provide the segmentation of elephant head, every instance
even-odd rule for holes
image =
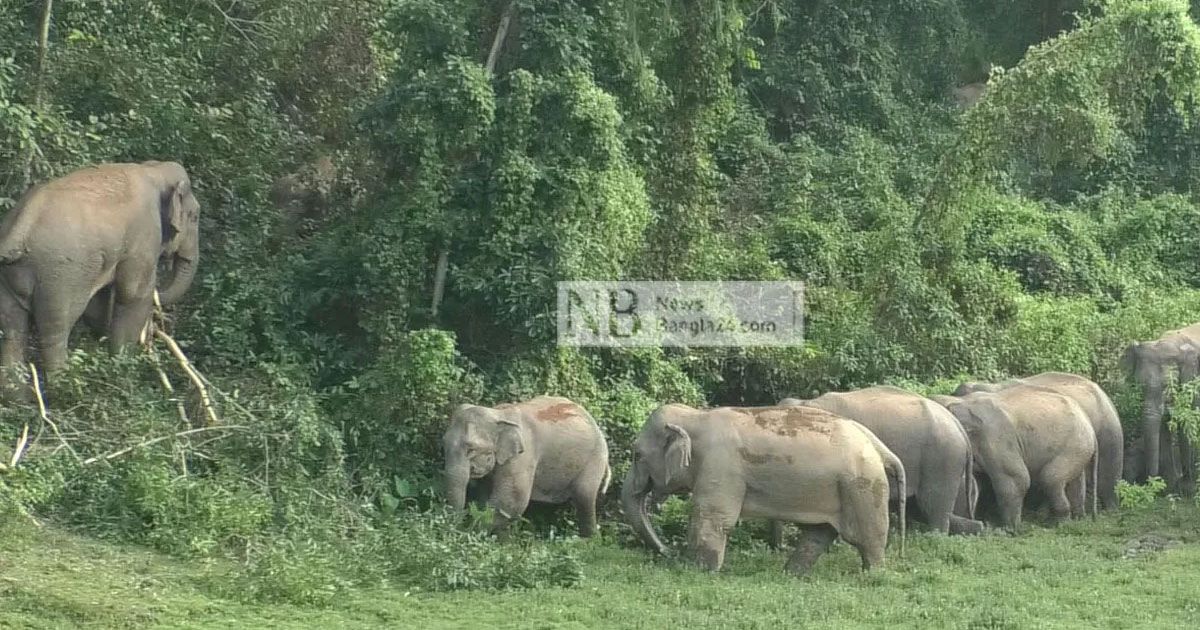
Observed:
[[[1127,347],[1120,360],[1120,369],[1141,385],[1143,397],[1142,412],[1143,454],[1148,477],[1159,475],[1160,439],[1160,430],[1165,407],[1165,392],[1168,381],[1173,372],[1177,374],[1178,382],[1183,383],[1194,379],[1200,366],[1200,349],[1186,341],[1168,338],[1154,341],[1134,342]]]
[[[622,487],[621,496],[622,509],[633,528],[648,546],[661,554],[666,554],[666,548],[651,525],[647,513],[647,504],[651,496],[664,497],[691,489],[691,475],[692,441],[687,429],[662,419],[656,412],[651,418],[633,445],[633,462]]]
[[[195,276],[199,254],[199,220],[200,206],[193,193],[190,179],[186,171],[178,162],[147,161],[142,164],[151,179],[157,184],[160,196],[162,243],[160,255],[170,274],[160,290],[160,301],[165,306],[178,301],[188,290]]]
[[[519,422],[504,415],[503,411],[463,403],[451,414],[450,425],[443,437],[444,473],[447,499],[454,509],[461,510],[465,508],[467,484],[470,480],[483,478],[525,450]]]

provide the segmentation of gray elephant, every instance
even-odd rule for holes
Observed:
[[[932,396],[934,400],[951,411],[966,430],[972,444],[977,469],[987,477],[999,508],[1001,525],[1013,532],[1020,526],[1023,503],[1032,487],[1041,491],[1049,501],[1052,518],[1056,522],[1071,516],[1082,516],[1088,512],[1085,501],[1087,481],[1090,476],[1094,486],[1098,460],[1095,434],[1083,410],[1071,399],[1046,388],[1019,384],[994,392],[976,392],[963,396]],[[1092,515],[1097,511],[1093,494]]]
[[[593,417],[578,404],[562,397],[540,396],[524,402],[487,407],[465,404],[455,408],[443,437],[444,467],[447,499],[456,510],[465,508],[468,481],[474,479],[485,479],[491,483],[487,505],[496,511],[492,531],[500,537],[506,536],[509,523],[524,513],[530,501],[558,504],[571,501],[576,509],[580,536],[589,537],[596,531],[596,511],[598,498],[606,492],[611,478],[606,439]]]
[[[634,459],[621,491],[622,510],[628,522],[647,545],[663,555],[667,550],[648,520],[647,505],[652,493],[659,497],[692,492],[692,509],[689,526],[689,546],[700,565],[715,572],[722,566],[728,533],[742,517],[801,523],[806,535],[786,565],[789,572],[805,574],[838,536],[858,550],[865,570],[882,564],[888,536],[889,475],[894,481],[899,501],[901,554],[903,550],[906,485],[903,463],[863,425],[819,409],[804,407],[715,408],[702,410],[678,404],[660,406],[649,417],[633,446]]]
[[[1083,409],[1095,433],[1099,452],[1097,487],[1088,486],[1089,494],[1097,493],[1101,506],[1106,509],[1115,509],[1120,506],[1116,490],[1117,482],[1122,479],[1125,459],[1124,436],[1117,410],[1108,396],[1098,384],[1082,376],[1053,371],[1022,378],[1010,379],[997,384],[973,382],[963,382],[954,392],[954,396],[963,396],[976,391],[995,391],[1015,385],[1022,384],[1044,387],[1070,398]]]
[[[62,367],[66,360],[68,334],[95,297],[104,287],[111,287],[112,315],[108,330],[113,350],[136,341],[152,311],[160,259],[172,266],[159,297],[165,306],[177,301],[188,289],[194,277],[199,255],[199,207],[186,170],[176,162],[149,161],[140,163],[112,163],[83,168],[30,189],[0,224],[0,326],[6,335],[0,350],[0,364],[6,369],[23,362],[30,325],[37,331],[42,367],[49,374]]]
[[[820,408],[864,425],[900,458],[906,471],[908,494],[916,498],[916,504],[925,521],[938,532],[960,534],[974,534],[982,532],[983,524],[972,517],[977,494],[970,441],[957,419],[943,407],[917,394],[890,386],[875,386],[847,392],[831,392],[807,401],[793,398],[784,399],[779,405],[803,405]],[[960,512],[968,518],[955,514],[956,503],[960,503]]]
[[[1141,386],[1143,395],[1142,422],[1142,460],[1144,464],[1144,475],[1136,475],[1140,478],[1163,475],[1170,491],[1190,494],[1194,489],[1196,470],[1192,446],[1183,431],[1173,436],[1163,419],[1167,402],[1165,392],[1169,375],[1176,375],[1180,384],[1195,379],[1200,368],[1200,322],[1187,327],[1165,333],[1156,340],[1131,343],[1124,352],[1119,363],[1122,370],[1133,377]]]

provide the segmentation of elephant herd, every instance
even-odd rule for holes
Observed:
[[[1119,364],[1143,389],[1141,441],[1127,449],[1117,410],[1099,385],[1081,376],[1053,371],[998,383],[964,383],[950,396],[923,396],[887,385],[830,393],[809,400],[785,399],[774,406],[697,409],[673,403],[651,413],[633,445],[633,460],[620,492],[625,519],[647,545],[659,552],[666,550],[646,515],[650,501],[689,492],[693,500],[688,542],[699,563],[714,570],[721,566],[728,532],[743,517],[772,521],[772,540],[779,545],[783,522],[798,523],[804,534],[787,567],[804,573],[838,536],[860,552],[864,569],[881,564],[888,537],[891,504],[896,504],[902,549],[909,496],[915,516],[939,533],[970,534],[982,532],[984,516],[1009,530],[1019,526],[1024,508],[1044,501],[1055,521],[1117,507],[1117,480],[1165,476],[1170,490],[1187,495],[1195,490],[1195,455],[1184,431],[1165,422],[1172,383],[1191,382],[1200,371],[1199,323],[1127,346]],[[78,170],[31,188],[0,221],[0,385],[12,395],[13,368],[24,365],[29,332],[35,330],[41,364],[48,376],[66,364],[68,335],[81,318],[108,338],[113,351],[137,342],[158,299],[165,306],[181,299],[196,276],[200,244],[199,205],[186,170],[178,162],[104,163]],[[597,503],[611,482],[608,445],[597,423],[587,411],[568,399],[544,396],[525,402],[488,407],[464,404],[455,409],[443,441],[447,498],[453,506],[463,509],[471,480],[485,481],[498,534],[532,502],[574,503],[582,536],[595,533]],[[159,265],[166,269],[166,281],[159,287]]]
[[[1061,372],[1048,372],[998,383],[963,382],[951,395],[924,396],[892,386],[875,386],[803,400],[789,397],[772,406],[703,408],[668,403],[651,412],[632,446],[632,462],[621,487],[620,502],[625,521],[648,547],[663,555],[667,550],[649,519],[650,506],[673,494],[692,497],[687,546],[697,563],[711,571],[721,568],[728,534],[742,518],[770,520],[772,545],[782,546],[783,523],[797,523],[802,534],[786,564],[787,571],[803,575],[838,537],[858,551],[864,571],[883,563],[893,505],[902,553],[907,512],[934,531],[950,534],[979,534],[987,521],[1013,532],[1021,525],[1023,510],[1046,504],[1053,524],[1118,507],[1117,481],[1157,473],[1154,467],[1127,474],[1124,434],[1116,408],[1100,386],[1085,377]],[[443,442],[447,496],[453,508],[463,509],[471,480],[488,483],[487,504],[495,510],[494,533],[504,537],[509,522],[523,513],[530,501],[574,504],[582,537],[595,533],[597,504],[610,483],[609,451],[602,431],[587,410],[564,397],[540,396],[521,403],[487,407],[461,404],[452,414]],[[1147,406],[1159,423],[1163,411],[1151,399]],[[1150,353],[1136,342],[1126,353]]]

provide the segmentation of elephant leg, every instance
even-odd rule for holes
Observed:
[[[67,344],[71,329],[81,316],[86,304],[52,291],[46,291],[35,297],[34,312],[34,323],[36,327],[42,368],[48,379],[51,375],[64,367],[68,356]]]
[[[796,548],[789,558],[785,566],[785,570],[795,575],[806,575],[815,564],[819,557],[825,553],[832,545],[838,534],[835,528],[828,524],[817,524],[813,525],[801,524],[802,536]]]
[[[1067,465],[1060,460],[1055,460],[1045,466],[1041,471],[1039,484],[1049,504],[1052,523],[1056,525],[1071,516],[1071,503],[1067,495],[1067,486],[1082,483],[1083,478],[1080,474],[1070,475],[1066,473]],[[1083,498],[1079,498],[1081,509]]]
[[[487,505],[493,509],[494,513],[493,523],[490,532],[502,541],[507,539],[510,531],[510,523],[523,515],[528,506],[532,491],[532,472],[514,472],[503,476],[497,475],[493,481],[492,490]]]
[[[1069,505],[1069,513],[1072,518],[1086,518],[1087,510],[1086,506],[1090,504],[1092,493],[1087,492],[1089,486],[1088,482],[1090,476],[1086,471],[1074,478],[1066,484],[1065,491]]]
[[[0,343],[0,383],[3,387],[5,394],[20,399],[28,399],[29,393],[20,383],[18,368],[25,364],[30,318],[29,313],[10,292],[0,287],[0,327],[3,331],[3,339]]]
[[[1159,440],[1160,447],[1159,474],[1166,483],[1168,493],[1178,493],[1179,477],[1174,436],[1169,427],[1169,418],[1164,417],[1160,425]]]
[[[783,548],[784,538],[784,522],[777,520],[770,520],[768,523],[768,544],[772,549],[779,550]]]
[[[577,523],[580,537],[587,538],[592,537],[595,533],[597,528],[596,513],[598,494],[595,487],[587,490],[575,490],[573,501],[575,507]]]
[[[113,305],[111,327],[109,335],[111,350],[115,353],[130,345],[136,344],[153,310],[153,303],[152,299],[141,298],[124,301],[117,299]]]
[[[1176,440],[1179,449],[1180,471],[1180,493],[1184,496],[1189,497],[1194,496],[1196,488],[1196,472],[1195,449],[1182,427],[1177,431]]]
[[[1015,533],[1020,526],[1023,501],[1028,487],[1023,487],[1012,477],[996,475],[992,477],[992,484],[1000,514],[1001,523],[1006,528]]]
[[[951,514],[949,517],[948,533],[954,535],[976,535],[982,533],[984,529],[984,525],[982,521],[970,519]]]
[[[696,561],[700,566],[710,571],[718,571],[722,567],[728,534],[736,524],[740,508],[740,499],[737,508],[713,506],[711,501],[707,501],[693,497],[694,504],[689,524],[689,546],[693,553]]]
[[[922,487],[917,490],[916,503],[927,524],[936,531],[943,533],[950,533],[950,522],[957,496],[956,492],[951,492],[932,483],[933,478],[926,476]]]

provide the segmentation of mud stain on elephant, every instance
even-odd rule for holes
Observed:
[[[886,481],[876,480],[864,477],[859,477],[852,480],[850,483],[855,492],[873,495],[877,501],[887,501],[890,493],[889,485]]]
[[[825,435],[831,435],[833,429],[831,425],[833,417],[816,409],[801,407],[787,407],[785,408],[741,408],[736,410],[753,417],[755,425],[761,428],[783,436],[794,437],[802,433],[817,433]]]
[[[781,462],[785,461],[789,464],[793,463],[793,456],[789,455],[781,456],[769,453],[756,453],[743,446],[738,448],[738,452],[741,458],[746,462],[750,464],[759,465],[775,462]]]
[[[540,409],[535,414],[535,418],[540,421],[549,422],[559,422],[573,418],[579,415],[576,405],[569,403],[561,403]]]

